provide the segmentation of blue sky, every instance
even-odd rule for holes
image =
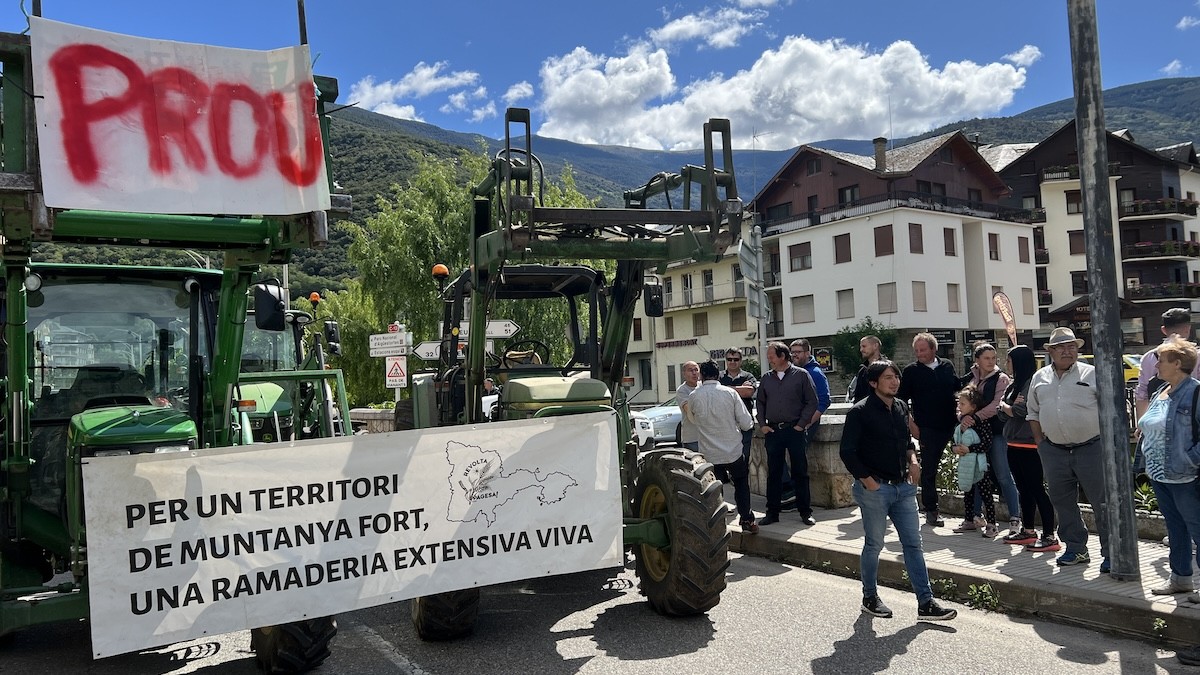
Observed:
[[[308,35],[318,73],[339,78],[342,102],[452,130],[502,136],[504,108],[513,105],[532,108],[534,132],[578,142],[669,149],[695,148],[702,123],[710,117],[730,117],[737,148],[779,149],[828,138],[904,137],[961,119],[1015,114],[1072,95],[1066,0],[1010,0],[1004,3],[871,0],[764,0],[556,2],[532,0],[516,3],[392,0],[306,0]],[[44,17],[137,36],[257,49],[286,46],[299,42],[295,0],[43,0]],[[1097,0],[1104,88],[1162,78],[1200,75],[1200,6],[1196,0]],[[19,32],[26,27],[19,0],[0,0],[0,30]]]

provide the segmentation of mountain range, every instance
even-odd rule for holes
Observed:
[[[334,111],[330,140],[334,175],[339,184],[354,197],[354,221],[361,223],[375,211],[375,195],[390,193],[392,184],[402,184],[413,167],[412,152],[449,157],[462,148],[496,154],[504,140],[452,131],[416,121],[397,119],[350,106]],[[686,164],[703,164],[703,151],[658,151],[616,146],[590,145],[533,135],[530,148],[541,161],[549,177],[557,177],[564,166],[570,165],[580,192],[598,198],[602,206],[621,206],[623,190],[640,186],[660,171],[677,171]],[[1103,93],[1106,126],[1111,130],[1128,129],[1139,144],[1152,148],[1200,140],[1200,78],[1169,78],[1111,88]],[[978,118],[952,123],[911,138],[890,139],[894,147],[959,129],[972,139],[989,144],[1039,142],[1074,117],[1074,100],[1066,99],[1008,117]],[[343,279],[355,273],[345,256],[346,234],[335,226],[329,248],[299,254],[293,266],[293,295],[323,288],[337,290],[344,287]],[[747,203],[794,153],[795,148],[784,150],[734,150],[739,196]],[[864,155],[872,154],[871,139],[829,139],[810,143],[828,149]],[[702,130],[697,129],[697,143],[702,142]]]

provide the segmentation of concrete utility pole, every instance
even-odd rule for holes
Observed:
[[[1095,1],[1091,0],[1068,0],[1068,22],[1072,59],[1078,151],[1092,328],[1098,391],[1108,535],[1113,579],[1135,580],[1140,579],[1136,524],[1132,501],[1132,481],[1124,381],[1121,364],[1122,343],[1110,195],[1106,130],[1104,122]]]

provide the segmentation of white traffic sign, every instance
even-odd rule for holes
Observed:
[[[407,388],[408,382],[407,356],[387,356],[385,362],[385,367],[386,387],[395,389]]]
[[[412,349],[412,353],[422,359],[428,361],[438,360],[440,356],[440,351],[441,343],[437,341],[426,341],[418,344]],[[490,353],[494,353],[494,342],[488,339],[485,343],[485,352]],[[459,359],[463,358],[463,351],[466,345],[466,340],[460,340],[459,345]]]
[[[369,356],[374,357],[397,356],[407,355],[408,351],[408,346],[405,339],[404,332],[390,333],[375,334],[369,335]]]
[[[510,320],[491,320],[487,322],[486,333],[486,338],[508,338],[513,336],[520,330],[520,326]]]
[[[520,331],[520,326],[511,320],[489,320],[486,327],[485,336],[488,338],[510,338]],[[464,324],[460,326],[460,336],[464,341],[469,335],[469,329],[468,325]]]

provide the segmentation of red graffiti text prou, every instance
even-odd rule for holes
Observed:
[[[186,68],[168,67],[145,73],[135,61],[106,48],[91,44],[74,44],[59,49],[48,60],[62,108],[62,143],[72,175],[79,183],[92,184],[101,176],[102,151],[92,133],[93,125],[127,114],[140,115],[147,151],[147,165],[155,174],[170,175],[175,169],[171,149],[172,145],[190,170],[201,172],[208,170],[210,154],[217,171],[235,178],[250,178],[260,173],[266,160],[273,156],[274,166],[282,177],[296,186],[308,186],[317,179],[324,160],[320,131],[316,115],[315,87],[312,82],[299,82],[293,97],[303,126],[300,139],[293,139],[286,117],[288,97],[278,90],[262,95],[246,84],[226,82],[207,83]],[[84,100],[84,72],[89,69],[111,69],[121,74],[128,85],[123,91],[91,101]],[[248,106],[254,127],[253,142],[248,157],[244,149],[238,158],[234,154],[232,131],[234,105]],[[301,146],[300,160],[292,154],[293,144]],[[207,125],[198,123],[206,115]]]

